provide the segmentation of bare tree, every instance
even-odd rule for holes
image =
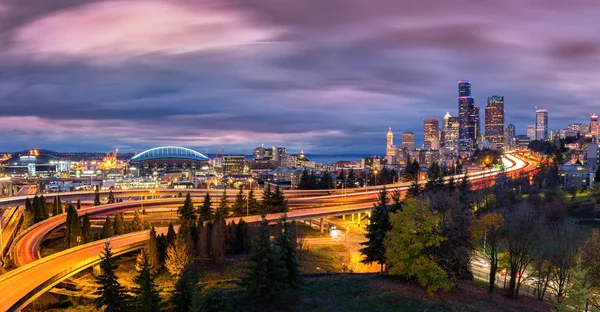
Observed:
[[[552,277],[554,282],[558,302],[560,302],[564,299],[571,277],[571,272],[577,261],[578,246],[575,242],[579,241],[580,231],[573,222],[567,222],[560,224],[554,224],[550,226],[552,247],[549,260],[554,269],[554,273]]]

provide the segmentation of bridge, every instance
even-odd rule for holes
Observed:
[[[13,253],[19,254],[23,253],[25,258],[18,260],[26,264],[0,277],[0,291],[3,295],[3,299],[0,303],[0,310],[15,311],[22,309],[34,300],[40,295],[53,287],[58,283],[83,270],[99,262],[98,256],[105,242],[101,241],[93,242],[60,252],[44,258],[36,260],[40,255],[35,251],[39,250],[39,244],[46,235],[64,226],[65,216],[57,216],[44,221],[28,230],[17,238]],[[313,207],[298,209],[294,209],[287,213],[289,220],[301,220],[319,218],[365,212],[371,210],[380,186],[349,194],[328,194],[306,198],[299,198],[295,200],[311,203],[316,201],[322,203],[323,207]],[[138,249],[144,246],[148,238],[148,230],[124,235],[116,236],[110,241],[116,254],[121,254]],[[105,205],[83,209],[79,213],[107,214],[138,208],[138,202],[124,202],[119,204]],[[513,173],[532,170],[532,164],[510,155],[506,155],[513,163],[507,171]],[[476,175],[477,179],[485,180],[497,175],[500,171],[487,171]],[[387,185],[388,189],[406,190],[409,185],[403,184]],[[271,223],[280,218],[282,214],[268,214],[267,218]],[[259,216],[242,217],[247,222],[255,222],[259,220]],[[359,198],[355,202],[342,204],[338,203],[344,199],[351,201],[352,197]],[[165,205],[168,199],[152,200],[159,205]],[[166,228],[158,228],[157,233],[164,233]],[[207,191],[200,191],[203,195]]]

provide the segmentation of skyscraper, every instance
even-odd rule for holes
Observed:
[[[537,109],[536,112],[535,139],[538,140],[546,140],[548,137],[548,113],[547,109]]]
[[[474,99],[471,95],[471,82],[463,80],[459,82],[458,87],[459,99],[458,97],[459,111],[459,149],[461,153],[466,153],[470,152],[477,140],[477,134],[479,130],[478,124],[479,120],[479,109],[474,103]]]
[[[514,125],[510,123],[506,129],[506,133],[505,137],[506,143],[506,147],[510,150],[514,149],[516,145],[516,140],[515,142],[516,136],[516,129]]]
[[[534,125],[527,125],[526,132],[527,137],[532,141],[536,139],[536,126]]]
[[[481,138],[480,113],[479,106],[475,105],[473,105],[473,110],[471,114],[471,117],[474,130],[474,137],[473,142],[475,143],[479,143]]]
[[[412,132],[406,132],[402,133],[402,146],[409,150],[409,151],[414,149],[414,133]]]
[[[387,146],[385,147],[389,148],[393,147],[393,133],[391,127],[390,127],[388,131],[386,136],[387,140]]]
[[[451,117],[448,112],[444,118],[444,126],[440,137],[442,150],[447,153],[454,153],[458,152],[459,138],[459,129],[460,125],[458,117]]]
[[[492,143],[494,143],[501,147],[504,145],[504,96],[492,96],[488,98],[488,103],[485,109],[485,139]]]
[[[391,128],[389,128],[389,129],[386,136],[387,141],[386,146],[386,159],[388,164],[392,164],[396,162],[397,153],[397,149],[393,144],[393,133]]]
[[[592,114],[590,118],[589,131],[589,133],[593,136],[598,136],[600,133],[600,128],[598,122],[598,117],[596,114]]]
[[[440,135],[439,130],[439,119],[435,118],[424,118],[424,140],[423,149],[439,149],[439,139]]]

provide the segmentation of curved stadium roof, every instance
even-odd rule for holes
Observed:
[[[145,161],[159,159],[186,159],[200,161],[206,161],[210,159],[203,154],[196,151],[186,148],[182,147],[170,146],[165,146],[163,147],[158,147],[150,149],[140,153],[136,156],[132,157],[130,161]]]

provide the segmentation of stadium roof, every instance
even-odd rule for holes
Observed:
[[[150,149],[142,152],[132,157],[130,161],[145,161],[159,159],[186,159],[200,161],[207,161],[210,159],[201,153],[187,148],[174,146],[164,146]]]

